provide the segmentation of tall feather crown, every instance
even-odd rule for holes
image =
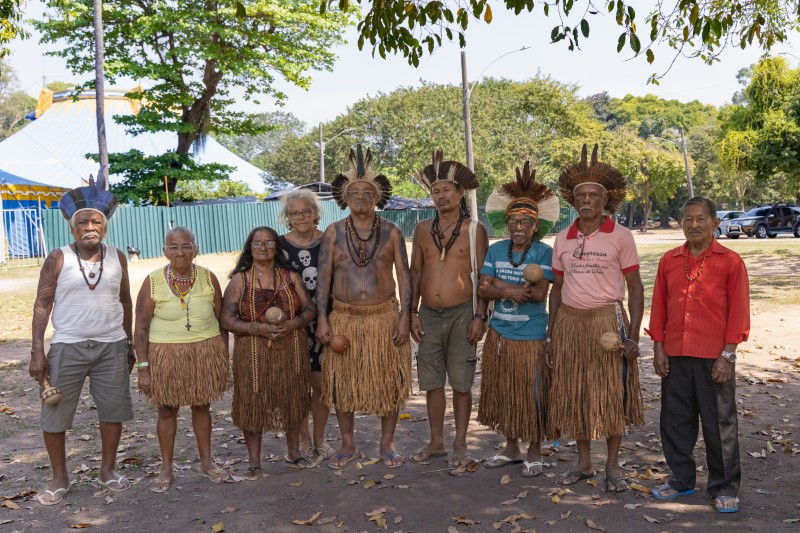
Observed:
[[[521,171],[517,166],[515,179],[503,184],[493,191],[487,200],[486,207],[487,218],[494,229],[496,235],[505,235],[506,229],[507,212],[517,204],[523,205],[536,212],[539,220],[539,227],[533,239],[539,240],[546,235],[555,224],[560,214],[559,202],[554,192],[545,185],[535,181],[536,169],[531,167],[530,161],[526,161]]]
[[[444,181],[455,183],[467,190],[472,190],[478,188],[479,183],[475,174],[466,166],[456,161],[451,160],[443,161],[443,153],[440,149],[433,152],[432,163],[421,170],[418,175],[418,182],[429,194],[434,183]]]
[[[599,184],[608,192],[608,200],[605,207],[609,213],[614,213],[625,198],[626,192],[626,181],[624,176],[613,166],[598,161],[598,144],[594,145],[590,163],[587,159],[587,145],[583,144],[581,159],[579,163],[568,166],[562,172],[559,178],[559,189],[563,197],[570,205],[574,205],[574,191],[577,186],[587,183]]]
[[[67,220],[71,220],[75,213],[81,210],[88,209],[98,211],[108,219],[112,216],[117,206],[117,201],[115,195],[107,190],[107,182],[101,176],[96,182],[90,174],[89,181],[89,185],[73,189],[65,193],[60,200],[59,204],[62,214]]]
[[[350,167],[347,171],[336,176],[331,184],[332,195],[341,209],[347,209],[347,204],[345,196],[348,187],[355,182],[366,182],[374,186],[379,196],[376,206],[381,210],[391,198],[392,186],[387,177],[370,169],[372,155],[369,148],[364,155],[362,145],[358,144],[355,150],[351,148],[349,154],[349,163]]]

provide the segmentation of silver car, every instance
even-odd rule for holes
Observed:
[[[717,211],[717,216],[721,221],[719,226],[715,233],[715,237],[719,239],[723,235],[730,237],[727,232],[728,225],[730,224],[730,221],[738,218],[745,214],[743,211]]]

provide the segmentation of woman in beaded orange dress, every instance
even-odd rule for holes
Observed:
[[[310,468],[316,465],[299,450],[299,428],[310,407],[310,371],[307,359],[308,338],[304,327],[315,317],[315,310],[299,275],[284,264],[277,233],[269,227],[257,227],[248,235],[223,297],[222,325],[235,335],[233,361],[234,390],[232,415],[234,424],[243,431],[248,450],[249,468],[245,477],[250,480],[261,478],[261,445],[263,431],[285,431],[287,443],[286,462],[300,468]]]

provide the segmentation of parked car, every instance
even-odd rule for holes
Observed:
[[[727,235],[727,228],[731,220],[739,218],[746,213],[742,211],[717,211],[717,218],[719,218],[721,222],[715,234],[715,238],[719,238],[723,235]]]
[[[749,237],[754,235],[758,238],[773,238],[782,233],[793,233],[795,237],[800,238],[800,206],[787,204],[775,204],[755,207],[737,219],[731,220],[727,227],[727,236],[735,239],[743,234]]]

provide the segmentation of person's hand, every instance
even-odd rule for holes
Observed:
[[[332,332],[328,322],[327,317],[318,317],[317,322],[317,327],[315,332],[315,336],[318,342],[327,345],[332,337]]]
[[[395,329],[392,336],[392,339],[395,346],[400,346],[404,344],[409,341],[409,319],[408,314],[402,313]]]
[[[503,290],[503,298],[510,300],[518,304],[521,304],[527,302],[529,297],[529,289],[524,288],[522,285],[517,285],[519,286],[507,287]]]
[[[669,359],[665,351],[661,342],[654,343],[654,358],[653,363],[656,374],[662,378],[667,377],[669,373]]]
[[[421,345],[425,333],[422,327],[421,321],[416,313],[412,313],[410,320],[410,334],[414,341]]]
[[[711,375],[713,383],[722,384],[728,381],[731,377],[733,373],[734,364],[729,362],[724,358],[720,356],[716,360],[713,365]]]
[[[626,338],[623,342],[623,355],[629,362],[639,357],[640,353],[639,345],[638,340],[630,338]]]
[[[481,339],[484,336],[486,325],[480,318],[473,318],[468,326],[467,339],[470,344],[477,344]]]
[[[297,317],[295,319],[282,321],[277,324],[267,324],[268,338],[278,340],[282,339],[290,334],[300,327],[303,320]]]
[[[554,366],[553,347],[552,342],[545,342],[544,349],[545,359],[548,367],[552,369]]]
[[[149,366],[145,367],[137,367],[138,383],[138,387],[140,391],[144,394],[149,397],[151,390],[151,375]]]
[[[31,359],[29,365],[29,375],[38,382],[40,386],[43,386],[44,377],[49,379],[49,368],[47,363],[47,359],[43,351],[38,351],[31,354]]]
[[[134,367],[137,360],[134,347],[133,345],[129,345],[128,348],[127,361],[128,359],[128,366],[129,376],[132,371]]]

